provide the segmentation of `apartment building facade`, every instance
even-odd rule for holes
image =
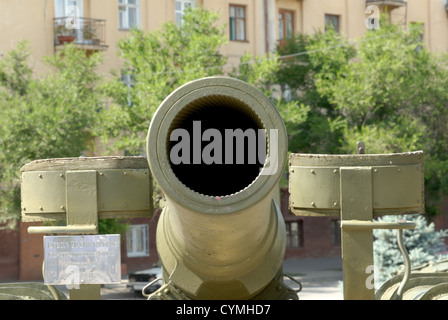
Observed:
[[[81,48],[92,51],[103,51],[105,59],[99,71],[106,74],[112,69],[118,69],[122,63],[117,55],[117,42],[128,35],[130,29],[135,27],[150,31],[154,31],[164,23],[170,21],[180,24],[186,7],[199,6],[221,13],[219,24],[225,24],[229,41],[222,49],[222,53],[229,58],[230,63],[238,63],[240,58],[246,51],[259,56],[275,49],[279,41],[295,33],[312,33],[331,24],[340,32],[353,40],[367,32],[366,20],[376,12],[366,8],[377,7],[381,13],[385,11],[390,12],[391,20],[404,26],[419,22],[424,24],[424,40],[430,49],[436,51],[448,51],[448,21],[446,0],[275,0],[111,0],[0,0],[0,55],[16,47],[17,42],[26,39],[31,43],[33,64],[37,73],[44,72],[45,68],[41,61],[43,56],[52,54],[64,43],[57,39],[67,23],[67,17],[71,18],[75,17],[75,43]]]
[[[123,64],[117,53],[117,42],[128,36],[131,28],[140,28],[147,31],[154,31],[166,22],[182,23],[182,16],[187,7],[201,6],[220,13],[219,24],[224,24],[228,41],[221,49],[230,64],[237,64],[245,51],[259,56],[273,51],[279,43],[288,37],[300,33],[310,34],[318,30],[323,30],[330,25],[351,39],[355,39],[370,31],[367,20],[375,14],[389,13],[391,21],[407,27],[413,23],[422,23],[424,27],[423,40],[432,51],[448,52],[448,7],[445,0],[235,0],[0,0],[0,56],[15,48],[20,40],[29,40],[31,47],[31,63],[37,75],[46,73],[47,67],[41,62],[44,56],[53,54],[67,42],[72,42],[87,53],[101,51],[105,60],[97,71],[107,76],[111,70],[119,70]],[[340,256],[340,231],[338,218],[325,218],[295,217],[288,213],[288,190],[281,190],[282,208],[288,233],[286,257],[306,258],[322,256]],[[16,233],[5,235],[7,231],[0,231],[0,237],[7,239],[0,248],[0,277],[24,280],[33,280],[41,278],[41,265],[43,257],[41,236],[26,234],[26,225],[22,225]],[[127,234],[122,250],[123,263],[129,271],[147,268],[158,260],[155,244],[155,228],[159,212],[154,218],[135,220]],[[19,257],[12,257],[12,251],[19,252]],[[73,38],[63,38],[69,35]]]

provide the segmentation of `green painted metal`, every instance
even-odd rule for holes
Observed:
[[[342,248],[344,287],[344,299],[353,300],[365,299],[370,300],[375,299],[374,286],[367,283],[367,279],[374,264],[373,257],[373,228],[413,228],[415,224],[399,222],[390,224],[376,223],[372,221],[374,217],[389,214],[424,213],[424,195],[423,152],[416,152],[397,154],[380,154],[376,155],[366,154],[364,144],[358,144],[359,155],[325,155],[291,154],[289,165],[290,178],[289,182],[290,200],[290,212],[296,215],[313,216],[339,216],[341,220],[342,236]]]
[[[286,243],[285,227],[281,213],[275,200],[278,183],[286,162],[287,136],[283,122],[276,108],[262,92],[247,83],[227,77],[213,77],[196,80],[181,87],[168,96],[155,113],[148,132],[147,145],[148,161],[154,178],[164,192],[167,202],[159,220],[157,231],[157,248],[163,267],[163,286],[148,299],[238,299],[265,298],[270,299],[297,298],[297,294],[285,286],[280,278]],[[228,112],[235,114],[235,118],[244,117],[257,125],[256,129],[265,129],[268,133],[268,155],[278,150],[278,169],[271,175],[258,175],[239,189],[212,195],[196,191],[193,183],[179,177],[170,159],[170,134],[188,119],[198,117],[209,123]],[[231,182],[237,184],[246,172],[231,173],[223,179],[210,177],[211,184],[223,184]],[[269,135],[271,129],[278,130],[278,146],[274,147],[273,136]],[[196,179],[202,179],[204,174],[199,169],[195,173]],[[226,169],[225,165],[216,166],[217,174]],[[233,124],[225,122],[224,126]]]
[[[22,174],[21,191],[22,221],[30,222],[66,220],[66,226],[53,225],[49,226],[32,226],[28,228],[28,233],[75,234],[98,234],[98,218],[142,217],[152,215],[152,180],[146,159],[142,157],[82,157],[76,158],[36,160],[24,166],[21,170]],[[70,300],[97,300],[101,299],[100,284],[80,284],[79,288],[69,290]],[[11,288],[10,293],[17,289]],[[31,288],[26,289],[32,293]]]
[[[97,234],[98,218],[123,218],[152,216],[152,180],[146,159],[142,157],[82,157],[76,158],[37,160],[25,165],[21,170],[22,174],[21,189],[22,221],[27,222],[56,221],[66,221],[67,226],[56,226],[30,227],[29,233],[48,233]]]
[[[0,283],[0,300],[67,300],[67,297],[61,292],[53,286],[47,286],[41,283]]]

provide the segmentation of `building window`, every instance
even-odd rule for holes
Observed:
[[[132,106],[133,104],[131,91],[133,86],[134,86],[135,80],[131,74],[123,73],[121,75],[121,80],[124,85],[128,88],[127,103],[128,106]]]
[[[70,17],[82,17],[83,13],[83,1],[81,0],[54,0],[55,16],[55,18]]]
[[[182,24],[183,20],[183,16],[188,8],[194,8],[195,6],[195,0],[179,0],[175,1],[175,22],[176,26],[180,26]]]
[[[337,15],[325,14],[325,31],[327,31],[332,28],[338,33],[340,32],[340,17]]]
[[[127,231],[126,237],[127,257],[140,257],[149,256],[149,228],[147,224],[141,224],[137,225],[131,225]]]
[[[286,228],[287,238],[286,247],[291,249],[292,248],[299,248],[303,246],[303,234],[302,221],[286,221],[285,224]]]
[[[140,17],[140,0],[119,0],[119,29],[124,29],[126,30],[134,28],[138,28],[141,26]]]
[[[239,41],[246,41],[246,16],[245,12],[246,10],[245,6],[235,5],[229,5],[229,16],[230,36],[230,40]]]
[[[288,38],[291,38],[294,34],[294,11],[281,9],[279,11],[279,40],[284,40]]]
[[[335,246],[341,246],[341,232],[340,221],[339,219],[337,220],[331,220],[331,227],[332,245]]]

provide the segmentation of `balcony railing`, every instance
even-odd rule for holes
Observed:
[[[55,37],[54,41],[55,47],[69,43],[73,43],[88,50],[104,50],[107,48],[105,36],[105,24],[106,20],[78,17],[79,18],[68,17],[54,18],[54,31]]]
[[[366,4],[369,5],[376,5],[384,7],[386,7],[386,6],[392,9],[395,8],[399,7],[403,7],[407,5],[407,0],[366,0]]]

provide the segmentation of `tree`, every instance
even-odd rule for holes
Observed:
[[[448,230],[435,231],[434,223],[428,223],[425,217],[421,215],[405,215],[403,216],[385,216],[377,219],[380,222],[395,222],[400,219],[412,221],[416,222],[416,229],[403,230],[403,241],[411,261],[411,267],[416,267],[425,263],[438,261],[447,257],[441,253],[445,248],[444,237],[448,237]],[[374,244],[374,259],[376,270],[375,270],[378,286],[385,281],[399,272],[404,264],[404,259],[399,250],[396,235],[397,230],[379,229],[375,229],[374,232],[375,239]]]
[[[337,153],[356,153],[356,141],[364,140],[368,153],[386,153],[424,150],[425,156],[426,213],[431,216],[438,214],[440,205],[439,200],[448,193],[448,178],[445,173],[448,168],[448,144],[447,139],[448,129],[446,125],[448,118],[448,93],[445,89],[448,84],[447,56],[430,53],[421,41],[422,28],[417,25],[405,30],[398,26],[388,23],[387,18],[384,14],[380,29],[368,31],[364,37],[351,42],[342,35],[331,30],[325,33],[319,32],[311,36],[302,36],[293,40],[296,44],[296,49],[304,51],[291,55],[292,52],[281,52],[287,56],[279,73],[289,68],[296,68],[298,72],[306,72],[293,81],[286,79],[281,80],[297,93],[294,99],[308,106],[310,110],[308,139],[294,146],[302,152]]]
[[[108,84],[108,92],[113,101],[106,112],[102,113],[104,126],[99,134],[103,137],[107,144],[115,149],[126,150],[131,154],[142,154],[145,148],[146,134],[153,114],[163,100],[178,87],[192,80],[206,76],[221,75],[226,60],[219,51],[221,46],[226,42],[223,28],[215,25],[220,15],[200,8],[188,9],[183,17],[182,26],[177,26],[171,22],[166,23],[159,29],[153,32],[147,32],[137,29],[132,30],[130,36],[119,42],[119,56],[124,59],[125,65],[120,75],[115,72],[115,80]],[[132,84],[125,85],[122,80],[122,75],[126,75],[131,80]]]
[[[318,77],[332,76],[333,73],[347,63],[354,54],[352,46],[347,45],[347,39],[333,31],[325,33],[319,32],[313,35],[300,34],[287,39],[282,45],[278,46],[277,51],[282,64],[276,72],[277,83],[281,86],[284,97],[289,103],[296,102],[296,106],[292,110],[301,109],[307,121],[296,123],[289,121],[289,117],[285,117],[290,137],[290,151],[308,153],[335,153],[339,151],[341,143],[343,130],[345,126],[345,119],[329,101],[327,96],[318,91]],[[324,44],[330,48],[334,46],[340,48],[338,55],[330,54],[324,48],[319,48]],[[328,74],[324,76],[324,69]]]
[[[95,67],[101,62],[99,54],[95,54],[87,58],[84,52],[71,45],[67,45],[53,56],[45,57],[44,62],[53,70],[47,76],[34,79],[32,70],[28,64],[28,60],[30,48],[26,42],[21,42],[17,49],[10,51],[0,63],[0,180],[1,187],[0,198],[3,212],[0,216],[14,225],[20,214],[20,189],[19,178],[20,168],[28,162],[39,159],[66,157],[78,157],[90,148],[91,129],[96,125],[98,111],[102,106],[101,96],[97,91],[101,79],[95,72]]]

